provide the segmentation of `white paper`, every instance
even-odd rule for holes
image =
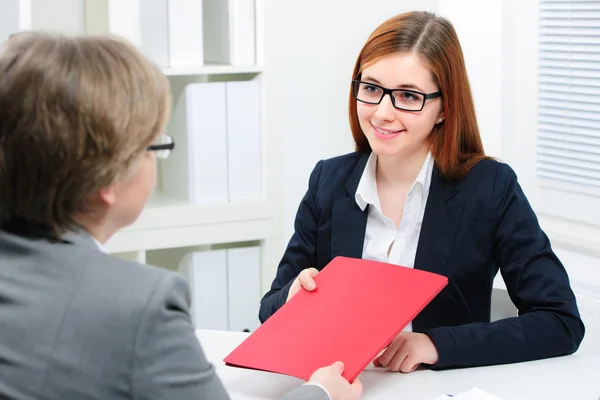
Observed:
[[[477,388],[473,388],[467,392],[451,395],[443,395],[434,399],[435,400],[451,400],[449,399],[456,400],[502,400],[501,398],[494,396],[483,391]]]

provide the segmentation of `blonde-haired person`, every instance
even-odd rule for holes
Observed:
[[[349,108],[350,125],[357,152],[318,162],[310,177],[308,190],[299,207],[293,236],[280,263],[271,289],[262,299],[260,317],[263,322],[299,290],[315,290],[313,277],[336,256],[371,259],[430,271],[449,277],[449,284],[375,360],[374,364],[394,371],[411,372],[421,365],[436,369],[520,362],[574,353],[582,341],[584,329],[566,271],[554,253],[510,167],[485,156],[476,119],[475,110],[462,52],[455,30],[448,20],[427,12],[409,12],[391,18],[380,25],[371,35],[358,56],[350,81]],[[500,269],[512,300],[519,311],[519,317],[490,322],[491,291],[494,278]]]
[[[102,251],[102,244],[122,228],[132,223],[139,215],[156,182],[156,157],[166,157],[175,145],[163,131],[170,110],[170,90],[166,76],[128,43],[115,37],[75,37],[30,32],[13,35],[0,49],[0,398],[16,400],[35,399],[228,399],[212,365],[208,363],[196,338],[190,318],[188,288],[183,278],[175,273],[112,257]],[[336,363],[316,371],[310,383],[285,394],[284,399],[359,399],[362,388],[358,381],[351,385],[341,376],[343,365]]]

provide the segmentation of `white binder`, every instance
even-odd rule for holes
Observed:
[[[31,27],[31,0],[2,0],[2,4],[0,14],[0,43],[5,41],[11,35],[20,31],[30,29]]]
[[[85,30],[88,34],[105,34],[110,33],[122,36],[132,42],[144,54],[160,67],[168,67],[168,8],[167,0],[84,0]]]
[[[84,2],[81,0],[54,0],[50,1],[44,0],[32,0],[31,17],[31,26],[38,30],[49,31],[58,31],[68,34],[81,34],[85,33],[84,17]],[[0,4],[4,4],[5,0],[0,0]]]
[[[164,68],[169,66],[169,58],[168,37],[169,33],[168,24],[168,5],[167,0],[144,0],[140,2],[140,48],[143,54],[144,54],[160,67]]]
[[[192,322],[197,329],[228,330],[228,323],[227,266],[226,261],[227,257],[226,250],[212,250],[192,253],[186,255],[180,264],[179,271],[188,278],[191,296],[191,310]]]
[[[227,259],[228,291],[229,298],[228,305],[228,311],[229,317],[228,321],[229,330],[234,331],[248,331],[252,332],[260,326],[260,321],[258,318],[259,307],[261,298],[261,264],[260,247],[254,246],[252,247],[236,248],[228,249]]]
[[[225,82],[216,82],[212,83],[190,83],[180,90],[174,83],[172,92],[181,94],[178,98],[174,98],[174,111],[167,127],[168,133],[172,135],[176,144],[175,153],[163,162],[161,170],[161,186],[165,194],[198,204],[209,204],[226,203],[228,199],[226,89]]]
[[[204,34],[205,58],[207,62],[237,65],[254,65],[256,61],[255,0],[204,0],[205,7],[204,14]]]
[[[140,0],[85,0],[84,5],[84,11],[85,27],[86,33],[91,35],[112,33],[124,37],[134,45],[139,48],[141,42],[140,19]]]
[[[249,200],[257,200],[262,198],[262,158],[260,116],[260,87],[258,81],[253,80],[249,81],[239,81],[227,82],[227,131],[229,182],[229,200],[233,202]]]
[[[169,33],[168,38],[169,58],[169,63],[170,67],[192,67],[204,65],[203,40],[203,0],[168,0],[168,27]]]

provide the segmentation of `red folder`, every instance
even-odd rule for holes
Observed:
[[[226,365],[262,370],[289,375],[307,380],[316,369],[341,360],[345,366],[343,375],[350,383],[448,283],[447,278],[433,273],[385,263],[336,256],[315,278],[317,289],[312,292],[302,290],[293,297],[224,359]]]

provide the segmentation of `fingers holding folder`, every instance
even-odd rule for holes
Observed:
[[[316,283],[314,277],[320,272],[315,268],[307,268],[302,270],[292,284],[288,293],[287,297],[286,302],[288,301],[296,294],[302,289],[309,291],[314,291],[316,288]]]
[[[308,382],[310,384],[319,384],[327,389],[332,399],[357,400],[361,397],[363,390],[362,384],[357,378],[350,384],[342,375],[344,368],[344,364],[338,360],[331,365],[316,370],[311,376]]]

